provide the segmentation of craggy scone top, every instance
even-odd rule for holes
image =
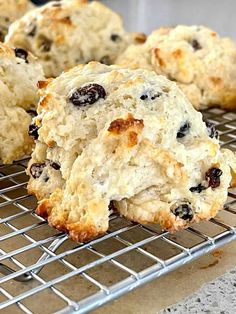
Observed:
[[[30,12],[12,25],[6,38],[6,42],[13,46],[21,47],[32,52],[39,60],[43,66],[47,77],[57,77],[63,70],[67,70],[81,63],[86,63],[92,60],[96,60],[106,64],[111,64],[124,49],[135,39],[132,35],[125,32],[120,16],[102,4],[97,1],[73,0],[68,1],[64,0],[59,2],[51,2]],[[140,40],[139,36],[136,40]]]
[[[154,70],[157,74],[161,74],[176,82],[197,109],[203,109],[208,107],[217,106],[227,109],[236,109],[236,47],[232,40],[228,38],[222,38],[215,32],[203,26],[187,26],[181,25],[174,28],[161,28],[153,32],[147,39],[145,44],[138,46],[131,45],[117,60],[116,63],[123,66],[138,67]]]
[[[34,111],[39,98],[37,86],[38,81],[44,79],[43,71],[41,66],[33,55],[22,49],[16,48],[12,49],[4,44],[0,43],[0,123],[0,163],[10,163],[18,158],[22,157],[26,154],[30,154],[32,148],[33,142],[28,133],[28,128],[31,121],[32,108]]]
[[[195,110],[176,84],[163,77],[142,69],[133,70],[92,62],[87,65],[76,67],[53,80],[41,82],[41,96],[37,116],[34,120],[33,124],[36,147],[28,167],[30,178],[28,190],[39,198],[37,213],[48,219],[49,223],[59,229],[68,232],[74,240],[85,241],[105,232],[108,227],[109,208],[114,207],[127,218],[142,223],[159,223],[163,228],[174,231],[187,227],[191,223],[215,216],[226,200],[233,173],[236,169],[235,155],[229,150],[220,150],[218,135],[212,124],[203,122],[201,113]]]
[[[34,8],[34,7],[33,3],[29,0],[0,0],[0,41],[4,41],[4,38],[8,31],[8,29],[11,23],[12,23],[16,20],[21,17],[28,11]]]

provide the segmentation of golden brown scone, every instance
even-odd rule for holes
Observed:
[[[47,77],[57,77],[62,71],[67,70],[81,63],[85,63],[94,60],[107,64],[113,63],[119,54],[123,52],[128,45],[133,42],[140,43],[146,40],[144,34],[129,34],[124,30],[121,17],[98,1],[73,0],[69,1],[66,0],[58,2],[51,2],[30,12],[12,25],[6,38],[6,42],[10,45],[24,48],[32,52],[39,60],[43,66],[45,73]]]
[[[35,194],[39,200],[37,213],[46,218],[52,226],[69,233],[74,240],[86,241],[105,232],[108,227],[109,205],[112,200],[119,212],[131,220],[143,223],[159,223],[164,228],[173,231],[188,227],[191,223],[214,217],[223,206],[227,196],[227,191],[231,181],[231,172],[236,170],[235,154],[226,150],[221,153],[217,133],[212,125],[203,123],[201,113],[196,111],[184,95],[175,84],[164,77],[143,69],[133,70],[92,62],[87,65],[76,67],[53,80],[41,83],[41,97],[38,109],[38,116],[33,120],[38,129],[38,139],[28,167],[30,178],[28,188],[29,192]]]
[[[39,98],[37,94],[37,82],[44,79],[43,71],[41,65],[37,62],[36,58],[26,51],[21,49],[13,49],[1,43],[0,44],[0,127],[0,163],[11,163],[15,160],[22,157],[26,154],[30,154],[32,151],[33,141],[28,134],[28,129],[31,122],[31,114],[33,108],[34,110]]]
[[[149,36],[145,44],[137,46],[132,45],[117,59],[116,63],[123,66],[138,67],[153,70],[158,74],[164,75],[171,80],[176,81],[179,86],[184,92],[196,109],[202,109],[215,106],[218,106],[228,110],[236,110],[236,47],[232,40],[228,38],[222,38],[215,32],[203,26],[185,26],[181,25],[174,28],[162,28],[155,31]]]
[[[34,8],[34,6],[30,0],[0,0],[0,41],[3,42],[6,34],[7,34],[10,24],[14,22],[16,20],[21,17],[28,11]]]

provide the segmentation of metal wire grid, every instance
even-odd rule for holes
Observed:
[[[46,222],[34,213],[36,202],[33,196],[28,196],[26,190],[27,177],[25,173],[27,158],[8,166],[0,166],[0,296],[0,309],[13,313],[48,313],[52,312],[67,313],[84,313],[94,309],[139,286],[163,275],[231,241],[236,239],[236,190],[231,190],[225,208],[217,217],[208,222],[204,222],[172,235],[167,232],[163,232],[155,225],[144,226],[129,222],[115,214],[111,213],[109,231],[102,237],[94,240],[87,244],[78,244],[73,242],[64,234],[48,226]],[[236,142],[236,113],[225,112],[219,109],[212,109],[204,112],[205,117],[210,121],[215,123],[221,135],[222,146],[235,150]]]

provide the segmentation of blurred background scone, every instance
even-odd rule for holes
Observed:
[[[28,129],[38,100],[37,89],[37,81],[44,79],[42,67],[32,55],[24,50],[18,48],[14,49],[0,43],[0,127],[0,161],[4,163],[10,163],[17,159],[22,157],[26,154],[30,154],[33,145],[33,141],[28,134]]]
[[[6,38],[6,43],[12,46],[21,47],[32,52],[39,60],[43,66],[45,73],[47,77],[56,77],[64,70],[66,70],[81,63],[86,63],[92,60],[96,60],[106,64],[112,64],[120,53],[132,42],[136,40],[135,35],[126,33],[123,27],[122,20],[119,15],[97,1],[92,2],[88,2],[84,0],[76,0],[66,1],[51,2],[44,6],[30,12],[12,25]],[[139,42],[140,37],[136,38]]]
[[[7,34],[10,24],[25,14],[29,10],[34,8],[34,6],[30,0],[0,0],[0,41],[4,42],[5,35]]]
[[[232,110],[236,110],[236,47],[232,40],[228,38],[220,38],[217,33],[203,26],[185,26],[181,25],[174,28],[161,28],[153,32],[148,38],[145,44],[138,46],[131,45],[118,59],[116,63],[125,66],[139,67],[153,70],[158,74],[162,74],[166,76],[170,79],[177,82],[194,106],[198,109],[202,109],[214,106],[219,106],[225,109]]]
[[[39,200],[38,214],[48,219],[49,223],[59,229],[68,232],[74,240],[85,241],[105,232],[108,227],[109,206],[115,206],[126,218],[142,223],[159,223],[164,228],[173,231],[188,227],[192,223],[215,216],[222,207],[227,198],[227,191],[232,179],[231,171],[236,171],[236,159],[234,154],[228,150],[220,151],[218,136],[213,125],[204,123],[200,112],[196,111],[175,83],[171,82],[163,76],[158,76],[153,72],[141,69],[133,70],[92,62],[87,65],[76,67],[55,79],[41,84],[41,97],[38,109],[38,116],[33,120],[38,129],[36,146],[28,167],[30,178],[28,188],[29,192],[35,194]]]

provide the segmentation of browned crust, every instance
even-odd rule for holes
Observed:
[[[46,199],[45,201],[41,202],[36,209],[36,213],[40,216],[45,219],[49,219],[48,218],[51,212],[52,208],[52,206],[50,206],[50,201],[49,203]]]
[[[178,58],[182,58],[183,56],[183,51],[181,49],[177,49],[172,52],[172,56],[177,59]]]
[[[223,82],[222,78],[218,77],[211,77],[213,76],[209,77],[209,79],[213,85],[217,87],[223,84]]]
[[[141,44],[145,43],[147,38],[146,34],[142,33],[135,33],[134,35],[134,39],[135,43],[140,44]]]
[[[186,221],[181,219],[170,212],[166,212],[166,211],[159,208],[156,215],[152,221],[143,220],[138,218],[134,217],[128,213],[125,217],[127,219],[144,225],[152,223],[153,224],[159,224],[163,230],[166,230],[170,232],[175,232],[183,230],[187,228],[193,224],[194,223],[198,223],[201,221],[207,221],[216,216],[219,211],[223,208],[219,203],[214,203],[211,207],[207,214],[203,215],[199,213],[195,213],[194,218],[190,221]]]
[[[87,242],[99,236],[103,235],[106,231],[107,230],[102,231],[98,231],[96,227],[93,225],[86,225],[86,226],[76,223],[72,223],[74,224],[67,224],[67,230],[69,234],[70,238],[77,242]]]
[[[117,119],[115,120],[110,123],[110,125],[108,129],[108,131],[114,134],[121,134],[125,132],[130,128],[132,127],[136,127],[141,130],[143,129],[144,125],[144,124],[142,119],[136,119],[131,115],[133,114],[128,114],[128,115],[127,119],[121,119],[123,118]]]
[[[52,95],[50,94],[46,94],[41,100],[39,104],[40,107],[45,108],[46,108],[48,103],[52,97]]]
[[[60,19],[56,20],[59,22],[68,26],[71,26],[72,24],[72,22],[70,16],[65,16],[67,17],[64,17]]]
[[[162,58],[161,57],[161,53],[160,55],[161,50],[159,48],[155,48],[154,51],[154,55],[158,62],[161,67],[165,67],[166,65],[166,64]]]
[[[142,132],[144,125],[143,120],[136,119],[129,113],[126,119],[120,118],[115,120],[111,122],[109,128],[108,127],[108,132],[113,135],[124,135],[126,132],[127,140],[127,146],[130,147],[137,145],[138,141],[138,134]]]
[[[47,87],[48,85],[52,80],[53,79],[46,79],[48,80],[44,80],[38,81],[37,86],[39,89],[43,89]]]
[[[49,225],[55,228],[60,231],[67,233],[72,240],[78,242],[87,242],[99,236],[104,234],[107,230],[101,230],[103,231],[97,230],[97,229],[94,225],[90,224],[70,223],[67,221],[67,217],[61,217],[61,219],[56,219],[53,215],[53,207],[49,199],[44,199],[46,200],[41,201],[38,206],[36,210],[36,213],[43,218],[48,221]]]

